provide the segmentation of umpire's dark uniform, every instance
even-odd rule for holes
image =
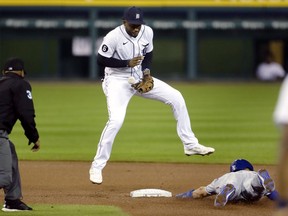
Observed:
[[[34,119],[35,118],[35,114],[30,85],[24,78],[25,71],[24,70],[24,62],[20,59],[14,58],[7,61],[2,72],[3,74],[0,80],[0,188],[4,188],[5,198],[5,203],[2,211],[25,210],[33,210],[21,201],[22,197],[20,176],[18,166],[18,160],[14,144],[9,140],[8,136],[17,120],[19,119],[27,137],[30,143],[34,143],[32,150],[38,150],[40,146],[39,136]]]

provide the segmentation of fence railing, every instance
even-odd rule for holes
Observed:
[[[212,20],[199,20],[195,21],[191,20],[147,20],[146,23],[155,29],[200,29],[229,30],[233,29],[254,30],[268,29],[283,30],[288,30],[288,20],[272,19],[274,20],[258,20],[260,19],[250,20],[236,19],[234,20],[214,19]],[[90,20],[86,19],[45,19],[13,18],[7,18],[3,19],[0,19],[0,27],[9,28],[26,28],[49,29],[85,29],[90,27]],[[103,29],[108,29],[116,27],[120,22],[120,20],[100,20],[96,20],[93,27]]]
[[[153,7],[288,7],[288,0],[176,0],[135,0],[134,4],[138,6]],[[114,7],[131,6],[131,1],[125,0],[24,0],[0,0],[0,6],[93,6],[110,7]]]

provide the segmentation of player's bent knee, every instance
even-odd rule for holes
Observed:
[[[186,109],[186,104],[184,99],[181,93],[182,92],[180,92],[177,90],[176,89],[172,96],[171,103],[169,103],[173,106],[174,106],[175,109],[184,109],[182,108]]]
[[[110,119],[109,122],[110,125],[113,125],[113,128],[121,128],[123,124],[124,120],[125,119],[120,118],[122,119],[118,118],[113,118],[115,119]]]

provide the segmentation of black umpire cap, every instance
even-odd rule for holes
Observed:
[[[12,58],[8,59],[5,63],[3,70],[4,72],[15,71],[24,71],[25,75],[26,73],[26,72],[24,68],[24,63],[22,59],[18,58]]]
[[[123,18],[122,19],[127,21],[129,24],[133,24],[138,25],[145,24],[143,17],[143,13],[141,9],[134,6],[132,7],[127,8],[124,12]]]

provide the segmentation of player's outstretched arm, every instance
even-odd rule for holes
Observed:
[[[208,194],[205,188],[207,187],[202,186],[200,187],[193,192],[193,198],[194,198],[196,199],[206,197],[211,195],[209,194]]]
[[[202,198],[208,196],[210,196],[210,194],[206,192],[206,190],[204,186],[203,186],[199,187],[200,188],[193,190],[195,189],[192,189],[186,192],[176,195],[176,198],[190,198],[197,199]]]

